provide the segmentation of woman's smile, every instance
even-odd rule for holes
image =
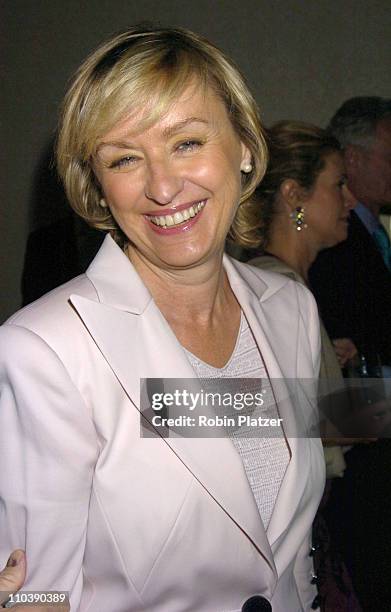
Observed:
[[[147,220],[152,224],[151,226],[153,230],[162,235],[171,235],[183,231],[189,231],[198,220],[206,203],[206,199],[201,201],[190,204],[186,204],[170,209],[165,209],[162,215],[163,211],[144,215]]]

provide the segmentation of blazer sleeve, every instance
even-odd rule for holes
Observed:
[[[309,555],[312,543],[311,530],[307,534],[298,552],[294,567],[294,573],[300,600],[303,610],[308,611],[313,610],[312,606],[318,594],[317,587],[311,583],[312,579],[315,575],[313,565],[312,557]]]
[[[321,350],[320,321],[316,302],[312,293],[304,285],[299,285],[299,306],[304,330],[310,347],[314,380],[312,387],[314,407],[317,405],[317,380],[320,372]],[[294,567],[294,573],[298,591],[303,610],[310,611],[317,594],[317,587],[311,581],[314,574],[313,559],[310,554],[312,539],[312,523],[310,526],[297,554]],[[318,474],[321,486],[324,482],[325,470],[324,454],[320,438],[308,438],[307,443],[311,446],[312,466],[314,472]],[[314,515],[317,509],[316,504],[313,509]],[[318,425],[318,411],[315,416]]]
[[[314,378],[318,378],[320,370],[321,352],[320,322],[317,305],[314,297],[310,290],[297,282],[297,287],[299,299],[299,308],[301,315],[304,330],[307,336],[311,352],[313,371]],[[298,372],[300,377],[300,364],[298,364]]]
[[[4,564],[12,548],[26,549],[28,568],[24,590],[61,590],[70,592],[71,610],[77,611],[82,588],[82,567],[93,473],[98,451],[97,439],[92,419],[82,398],[58,356],[39,336],[24,328],[7,324],[0,329],[0,567]]]

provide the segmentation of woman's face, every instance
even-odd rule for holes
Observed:
[[[356,205],[352,195],[348,190],[346,184],[344,161],[341,154],[337,152],[326,155],[324,168],[319,174],[309,196],[304,203],[305,209],[305,221],[308,227],[305,231],[312,240],[318,250],[336,245],[347,238],[349,211]]]
[[[223,103],[210,88],[205,92],[199,87],[188,87],[166,114],[148,129],[139,129],[142,113],[134,115],[118,124],[101,139],[94,161],[94,170],[111,213],[130,241],[130,258],[156,265],[163,269],[181,269],[195,266],[221,254],[226,236],[235,214],[241,194],[241,166],[251,161],[250,152],[240,141],[231,124]]]

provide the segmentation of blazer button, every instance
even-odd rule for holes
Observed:
[[[257,595],[251,597],[245,601],[242,607],[241,612],[272,612],[272,607],[269,601],[265,598],[261,596]]]

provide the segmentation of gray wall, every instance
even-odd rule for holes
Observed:
[[[390,44],[391,36],[389,0],[191,0],[86,0],[3,0],[0,32],[2,65],[1,154],[2,185],[0,220],[1,225],[0,256],[0,322],[20,305],[20,282],[26,238],[34,225],[46,223],[45,217],[32,211],[37,166],[55,129],[58,106],[66,87],[67,80],[87,53],[110,33],[144,20],[158,21],[163,25],[180,25],[198,31],[225,49],[237,62],[247,76],[259,102],[266,124],[285,117],[306,120],[323,125],[343,99],[355,95],[390,95]],[[56,201],[49,205],[49,214],[57,216]]]

